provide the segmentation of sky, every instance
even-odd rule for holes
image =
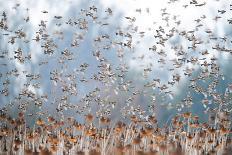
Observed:
[[[207,1],[207,5],[203,7],[197,7],[190,5],[190,0],[181,0],[168,4],[167,0],[103,0],[92,0],[88,1],[74,0],[40,0],[36,1],[26,0],[10,0],[8,1],[0,0],[0,12],[6,11],[9,21],[9,26],[13,32],[22,29],[27,32],[27,39],[32,40],[38,31],[41,20],[46,21],[46,31],[54,36],[55,32],[63,31],[65,39],[61,40],[58,34],[55,39],[58,48],[54,55],[49,57],[44,55],[41,44],[31,42],[26,44],[21,41],[17,41],[14,45],[10,45],[6,37],[2,36],[0,38],[1,51],[6,50],[10,51],[8,57],[14,57],[14,51],[21,47],[25,53],[31,53],[31,61],[23,64],[16,60],[4,60],[0,59],[0,63],[7,63],[9,67],[0,69],[3,74],[15,68],[21,73],[17,78],[13,77],[9,78],[11,82],[9,90],[10,96],[0,96],[1,107],[8,106],[11,102],[15,102],[14,98],[24,87],[28,80],[22,72],[25,71],[36,74],[41,74],[42,77],[40,81],[41,87],[36,90],[32,85],[27,88],[39,96],[46,94],[52,94],[46,101],[43,110],[54,111],[58,101],[63,94],[57,88],[61,86],[51,83],[48,78],[51,70],[59,69],[58,72],[65,73],[73,73],[82,63],[89,63],[89,68],[84,74],[77,75],[80,79],[85,78],[90,79],[93,74],[99,70],[97,66],[99,63],[91,54],[96,50],[92,40],[99,35],[107,34],[117,40],[126,39],[115,36],[115,32],[119,29],[127,30],[130,24],[125,17],[136,17],[134,24],[138,27],[138,32],[144,32],[145,36],[133,35],[133,49],[123,51],[124,57],[122,61],[116,56],[121,49],[107,50],[102,53],[113,67],[125,64],[130,68],[125,79],[132,82],[137,87],[133,90],[139,90],[143,89],[143,85],[155,78],[160,78],[162,83],[169,81],[173,78],[167,69],[173,67],[170,62],[162,65],[158,62],[159,57],[147,49],[156,43],[154,39],[155,30],[162,26],[166,32],[176,26],[176,20],[181,22],[177,29],[180,31],[186,30],[187,31],[194,30],[196,25],[195,20],[205,15],[207,18],[202,22],[203,26],[195,35],[202,40],[207,40],[208,36],[203,31],[211,29],[216,37],[228,37],[228,41],[224,43],[226,47],[231,48],[230,42],[232,33],[231,25],[227,21],[230,17],[230,12],[228,11],[216,22],[213,18],[218,15],[218,10],[223,9],[230,10],[229,0],[211,0]],[[102,89],[100,96],[106,99],[119,102],[112,115],[116,117],[117,113],[124,108],[130,109],[132,107],[143,107],[147,111],[146,106],[151,104],[152,95],[157,93],[157,90],[145,90],[146,94],[140,95],[136,97],[134,102],[127,105],[127,100],[131,97],[131,93],[117,92],[117,82],[122,83],[122,79],[117,79],[106,86],[91,80],[86,83],[78,82],[78,95],[70,98],[69,102],[73,104],[82,106],[81,98],[98,87]],[[191,109],[197,113],[201,113],[205,108],[198,104],[202,99],[203,95],[193,94],[188,88],[189,78],[184,76],[183,69],[188,68],[193,68],[196,75],[200,69],[199,65],[193,65],[189,63],[185,63],[181,68],[175,70],[175,74],[179,74],[183,77],[179,83],[170,88],[174,95],[165,96],[162,100],[157,94],[157,104],[156,114],[163,120],[167,120],[170,114],[174,113],[176,104],[189,94],[193,95],[194,100]],[[98,15],[101,20],[109,22],[109,26],[99,27],[95,22],[90,22],[88,31],[81,31],[64,24],[70,17],[74,19],[79,17],[81,9],[86,9],[94,5],[98,8]],[[206,49],[210,51],[206,58],[209,61],[214,55],[217,59],[225,78],[221,80],[220,87],[221,91],[225,91],[228,85],[232,80],[232,71],[230,64],[232,59],[231,54],[225,53],[221,53],[211,48],[213,43],[208,43],[201,46],[198,50]],[[79,34],[86,36],[81,40],[78,49],[72,49],[74,56],[77,60],[68,63],[66,69],[55,60],[60,57],[60,52],[66,49],[74,37]],[[186,48],[190,44],[184,39],[175,34],[165,45],[164,50],[166,54],[165,59],[172,60],[178,58],[171,47],[181,45]],[[168,26],[161,14],[163,9],[166,9],[168,14],[170,14]],[[113,14],[111,18],[107,19],[104,11],[109,7],[113,10]],[[61,27],[55,25],[60,22],[53,16],[63,16],[64,20]],[[37,67],[41,61],[49,61],[48,65]],[[144,72],[144,68],[152,68],[152,71],[146,76]],[[187,57],[195,56],[201,58],[198,52],[192,52]],[[90,108],[86,108],[86,112],[100,108],[94,105]],[[4,88],[2,82],[7,80],[2,76],[0,88]],[[30,21],[25,23],[24,17],[30,16]],[[161,104],[168,105],[171,110],[162,107]],[[65,115],[73,115],[74,112],[67,111]],[[48,10],[47,14],[42,13],[43,10]],[[36,109],[33,105],[30,110]],[[21,4],[15,9],[16,4]],[[182,6],[189,5],[186,9]],[[199,0],[199,4],[205,1]],[[2,29],[0,33],[5,33]]]

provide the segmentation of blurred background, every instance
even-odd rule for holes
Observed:
[[[1,53],[8,51],[5,58],[0,58],[0,70],[1,74],[0,83],[0,106],[7,109],[13,116],[25,103],[28,114],[35,114],[28,118],[30,123],[38,117],[40,112],[57,115],[57,117],[72,116],[83,122],[82,114],[93,113],[97,115],[109,115],[116,120],[124,119],[126,115],[134,114],[139,115],[144,113],[148,115],[152,114],[157,116],[161,124],[169,121],[170,117],[181,111],[191,111],[195,114],[201,116],[201,120],[205,121],[208,116],[204,112],[208,107],[204,107],[202,100],[207,97],[200,93],[194,92],[189,86],[192,78],[197,77],[201,70],[201,64],[183,63],[178,69],[173,66],[172,60],[180,58],[174,51],[174,47],[182,46],[184,50],[188,48],[189,42],[177,35],[172,36],[162,48],[166,56],[160,56],[148,49],[158,42],[155,37],[157,30],[163,29],[167,34],[172,30],[177,32],[186,31],[196,31],[195,36],[204,42],[195,50],[190,50],[184,56],[187,60],[192,57],[203,58],[199,51],[208,50],[209,54],[203,56],[207,61],[216,56],[221,75],[216,91],[222,94],[226,91],[228,86],[232,81],[231,54],[211,49],[218,44],[227,48],[231,49],[232,28],[228,21],[231,17],[231,11],[227,11],[221,19],[213,20],[218,14],[218,10],[230,10],[230,3],[226,0],[209,0],[205,6],[201,7],[191,6],[191,1],[181,0],[176,1],[158,0],[120,0],[116,1],[108,0],[91,0],[87,1],[75,0],[40,0],[36,1],[26,0],[0,0],[0,13],[6,12],[8,31],[1,29],[0,44]],[[42,22],[46,24],[45,31],[54,47],[54,53],[50,55],[44,54],[43,46],[46,42],[42,40],[38,42],[34,41],[41,27]],[[97,81],[92,78],[101,72],[101,63],[96,56],[100,50],[100,57],[105,59],[104,63],[110,68],[109,73],[114,73],[118,76],[108,77],[106,81]],[[132,33],[132,48],[122,48],[114,44],[118,41],[127,42],[128,38],[116,34],[121,30],[130,34],[134,28],[137,33]],[[25,55],[31,55],[31,60],[26,60],[22,63],[15,59],[15,53],[20,47]],[[97,20],[95,21],[83,15],[83,11],[91,8],[97,7]],[[155,85],[164,85],[168,86],[166,93],[155,87],[145,86],[154,79],[161,80]],[[210,29],[215,37],[226,37],[227,41],[208,41],[210,37],[203,32]],[[60,89],[65,85],[76,85],[76,93],[71,94]],[[70,26],[74,20],[87,22],[87,29],[81,29],[76,26]],[[14,43],[10,42],[18,30],[26,33],[26,37],[22,39],[16,39]],[[16,98],[26,89],[33,93],[37,97],[33,98],[24,96],[20,99]],[[52,72],[62,74],[61,78],[64,83],[51,81]],[[73,60],[64,60],[61,53],[66,50],[71,51]],[[181,77],[179,81],[173,85],[167,85],[173,78],[173,74]],[[112,39],[99,42],[95,41],[98,37],[106,34]],[[184,71],[188,68],[194,69],[191,77],[185,76]],[[198,84],[206,88],[212,79],[209,78]],[[203,25],[196,30],[198,24],[195,20],[200,18],[204,15],[205,19],[199,22]],[[38,80],[30,80],[29,74],[39,75]],[[77,47],[70,46],[74,39],[78,38]],[[136,19],[132,24],[126,17],[130,17]],[[189,97],[191,98],[190,104],[184,104]],[[112,15],[107,12],[108,8],[112,9]],[[3,83],[9,82],[8,87]],[[7,88],[8,94],[3,93]],[[62,15],[62,19],[55,18]],[[17,71],[18,75],[11,75]],[[174,67],[175,71],[169,71]],[[71,75],[75,75],[73,80]],[[38,106],[41,101],[42,105]],[[10,35],[2,35],[8,33]]]

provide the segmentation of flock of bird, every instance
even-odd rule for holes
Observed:
[[[224,74],[220,65],[220,55],[232,56],[232,40],[229,34],[221,37],[213,30],[206,27],[206,20],[212,20],[216,26],[219,21],[224,20],[231,27],[232,19],[225,18],[226,14],[232,13],[232,4],[223,8],[217,8],[216,16],[212,19],[203,14],[192,22],[193,29],[185,29],[179,15],[172,15],[167,8],[160,9],[160,15],[162,24],[158,22],[154,22],[152,27],[143,32],[136,23],[136,17],[131,16],[117,17],[127,23],[117,27],[113,23],[115,13],[113,8],[100,8],[94,5],[80,9],[79,15],[52,15],[49,10],[42,10],[38,13],[42,16],[52,16],[52,26],[48,25],[49,21],[42,20],[33,28],[37,30],[33,35],[28,29],[31,19],[30,8],[25,8],[20,3],[16,3],[11,11],[25,10],[24,17],[17,19],[21,22],[17,27],[6,10],[1,11],[0,24],[0,102],[0,154],[16,155],[21,154],[58,154],[88,154],[95,155],[100,154],[104,155],[113,154],[150,154],[168,154],[172,155],[191,154],[230,154],[232,150],[231,127],[231,116],[232,82]],[[187,79],[188,89],[187,95],[180,102],[166,105],[166,102],[175,101],[175,90],[181,82]],[[195,103],[194,98],[196,94],[202,97],[201,103],[197,103],[205,109],[203,115],[208,115],[208,121],[202,121],[201,117],[191,112],[191,108]],[[174,109],[176,113],[171,116],[167,123],[159,122],[158,109],[160,105]],[[182,5],[183,9],[194,8],[204,8],[208,5],[208,1],[200,2],[196,0],[191,0]],[[133,75],[134,71],[129,62],[136,62],[138,69],[142,69],[142,74]],[[150,8],[139,8],[133,11],[138,14],[149,15]],[[170,78],[162,79],[159,74],[160,70],[167,72]],[[97,36],[89,34],[93,25],[98,28]],[[219,90],[222,80],[228,80],[224,90]],[[168,0],[167,5],[177,4],[180,0]],[[146,51],[141,54],[136,52],[142,45]],[[142,86],[136,84],[140,78],[144,79]],[[140,103],[142,98],[146,98],[148,103]],[[72,30],[76,33],[69,34],[68,30]],[[144,43],[149,39],[150,45]],[[81,58],[90,54],[86,59]],[[169,52],[173,53],[170,59]],[[31,70],[25,67],[31,66]],[[84,51],[80,51],[84,47]]]

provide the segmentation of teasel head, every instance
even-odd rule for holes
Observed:
[[[51,124],[55,127],[53,128],[60,128],[61,126],[60,122],[56,120]]]
[[[166,140],[166,136],[159,134],[160,135],[155,135],[155,141],[159,142],[157,143],[164,142]]]
[[[100,119],[100,123],[105,125],[109,124],[111,120],[109,119],[111,118],[105,117],[102,116]]]
[[[200,127],[204,130],[207,130],[209,126],[209,124],[205,123],[204,122],[201,126],[203,127]]]
[[[222,148],[223,145],[220,143],[218,141],[214,147],[216,151],[217,151]]]
[[[15,127],[17,126],[15,118],[14,120],[13,118],[10,122],[11,125]]]
[[[58,121],[56,122],[58,127],[63,127],[65,124],[63,120]]]
[[[220,134],[225,135],[225,134],[229,134],[230,132],[230,130],[225,128],[225,127],[222,126],[220,130]]]
[[[71,150],[73,148],[73,144],[72,144],[68,141],[67,140],[64,144],[66,150]]]
[[[215,149],[214,148],[212,149],[208,152],[209,154],[210,155],[217,155],[217,153]]]
[[[31,132],[27,134],[26,138],[29,142],[30,141],[34,140],[35,136],[32,132]]]
[[[16,126],[20,126],[25,124],[25,122],[24,118],[20,118],[22,119],[17,119],[15,120]]]
[[[136,115],[132,115],[130,118],[132,122],[137,123],[139,121]]]
[[[10,136],[12,134],[12,130],[7,126],[4,126],[1,130],[1,135],[4,136]]]
[[[214,141],[211,139],[209,139],[208,142],[208,144],[213,144]]]
[[[67,120],[68,125],[69,124],[73,124],[75,120],[74,119],[73,117],[68,117]]]
[[[73,144],[77,142],[77,137],[76,137],[72,135],[67,139],[72,143],[73,143]]]
[[[133,145],[139,145],[141,143],[141,139],[140,136],[138,136],[134,138],[132,142]]]
[[[87,114],[85,117],[86,122],[90,123],[94,120],[94,116],[91,114]]]
[[[42,126],[46,123],[40,118],[38,118],[36,122],[37,125]]]
[[[7,116],[6,119],[8,123],[12,121],[13,120],[11,116]]]
[[[49,151],[51,154],[56,154],[56,153],[58,150],[58,146],[53,144],[53,145],[50,146]]]
[[[72,128],[69,126],[64,129],[66,133],[71,133],[72,132]]]
[[[95,134],[96,132],[96,128],[93,127],[85,130],[85,135],[87,136],[91,136]]]
[[[190,118],[191,116],[191,112],[186,112],[181,115],[185,118]]]
[[[53,123],[55,121],[54,117],[50,116],[47,117],[48,123]]]
[[[60,139],[55,135],[48,135],[47,140],[50,144],[54,145],[58,145],[60,143]]]
[[[16,152],[19,150],[19,146],[16,145],[13,147],[13,151]]]
[[[23,112],[19,112],[18,115],[19,118],[24,118],[24,113]]]
[[[151,115],[149,115],[148,118],[148,122],[152,124],[156,124],[158,122],[155,116]]]
[[[146,137],[147,135],[147,133],[142,127],[139,132],[139,135],[142,137]]]
[[[208,130],[208,133],[213,134],[217,133],[216,132],[216,129],[212,128],[208,128],[207,132]]]
[[[145,126],[145,130],[147,133],[147,135],[150,135],[154,132],[154,128],[150,126]]]
[[[199,116],[196,115],[192,117],[193,121],[198,121],[199,120]]]
[[[190,127],[193,128],[199,128],[199,123],[195,122],[196,123],[190,123]]]
[[[18,137],[14,139],[14,143],[16,146],[20,146],[22,143],[22,142]]]
[[[126,125],[120,121],[116,124],[114,131],[115,130],[116,133],[120,133],[124,130]]]
[[[175,124],[177,128],[182,128],[184,124],[183,123],[182,121],[177,121],[179,122],[175,122],[177,123]]]
[[[6,119],[7,118],[7,114],[1,110],[0,113],[0,120],[2,121]]]
[[[202,130],[198,133],[200,139],[201,138],[205,138],[206,136],[206,131],[204,130]]]
[[[194,136],[190,134],[186,136],[187,139],[191,141],[194,137]]]
[[[85,126],[77,122],[76,123],[75,121],[73,126],[75,127],[77,131],[81,131],[84,127]]]

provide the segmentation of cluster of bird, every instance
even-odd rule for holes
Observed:
[[[121,18],[127,24],[118,27],[111,23],[114,17],[114,10],[110,8],[103,9],[93,5],[86,8],[81,9],[77,16],[68,17],[59,15],[54,15],[51,23],[56,23],[48,26],[49,21],[41,20],[35,33],[28,32],[27,28],[30,23],[30,8],[26,8],[27,13],[19,25],[15,27],[13,21],[8,16],[8,12],[3,10],[0,19],[0,68],[0,99],[2,103],[0,111],[0,153],[11,154],[133,154],[228,154],[231,150],[231,115],[232,83],[227,85],[223,92],[219,89],[222,80],[228,80],[222,71],[218,54],[232,55],[231,41],[229,36],[218,36],[216,32],[204,25],[208,16],[203,14],[191,23],[195,28],[190,30],[183,27],[178,15],[171,15],[166,8],[161,9],[161,20],[166,24],[153,23],[155,28],[150,28],[146,31],[140,31],[140,27],[136,23],[136,17],[125,16]],[[165,124],[159,125],[158,117],[156,117],[157,107],[163,103],[175,101],[175,89],[183,79],[188,79],[188,95],[179,102],[166,105],[175,109],[178,113],[172,119],[169,125]],[[198,106],[203,106],[209,117],[208,122],[202,123],[197,115],[189,112],[194,102],[193,93],[204,96]],[[228,25],[232,24],[232,19],[223,18],[225,15],[232,12],[232,3],[229,7],[218,8],[216,17],[212,19],[216,23],[223,19]],[[142,70],[141,78],[145,79],[141,87],[137,85],[138,80],[131,77],[133,70],[127,61],[135,61]],[[192,0],[183,6],[184,9],[207,6],[207,2],[200,2]],[[166,71],[171,78],[165,80],[153,73],[161,69]],[[88,34],[93,25],[101,30],[96,36]],[[149,15],[150,9],[139,8],[134,11],[139,14],[144,12]],[[144,53],[138,56],[136,51],[141,45],[149,54]],[[136,104],[141,96],[148,100],[148,104]],[[23,7],[17,2],[12,10],[18,11]],[[50,15],[49,10],[41,10],[40,15]],[[169,0],[167,5],[177,4],[179,0]],[[152,45],[143,44],[148,37],[152,40]],[[123,122],[114,119],[119,112]],[[173,38],[179,38],[179,42],[172,44]],[[174,53],[171,60],[167,51]],[[83,61],[81,56],[88,55],[87,59]],[[71,36],[67,29],[75,31]],[[30,45],[33,49],[27,50]],[[86,46],[83,52],[82,46]],[[55,111],[49,110],[55,107]],[[27,69],[28,65],[32,69]]]

